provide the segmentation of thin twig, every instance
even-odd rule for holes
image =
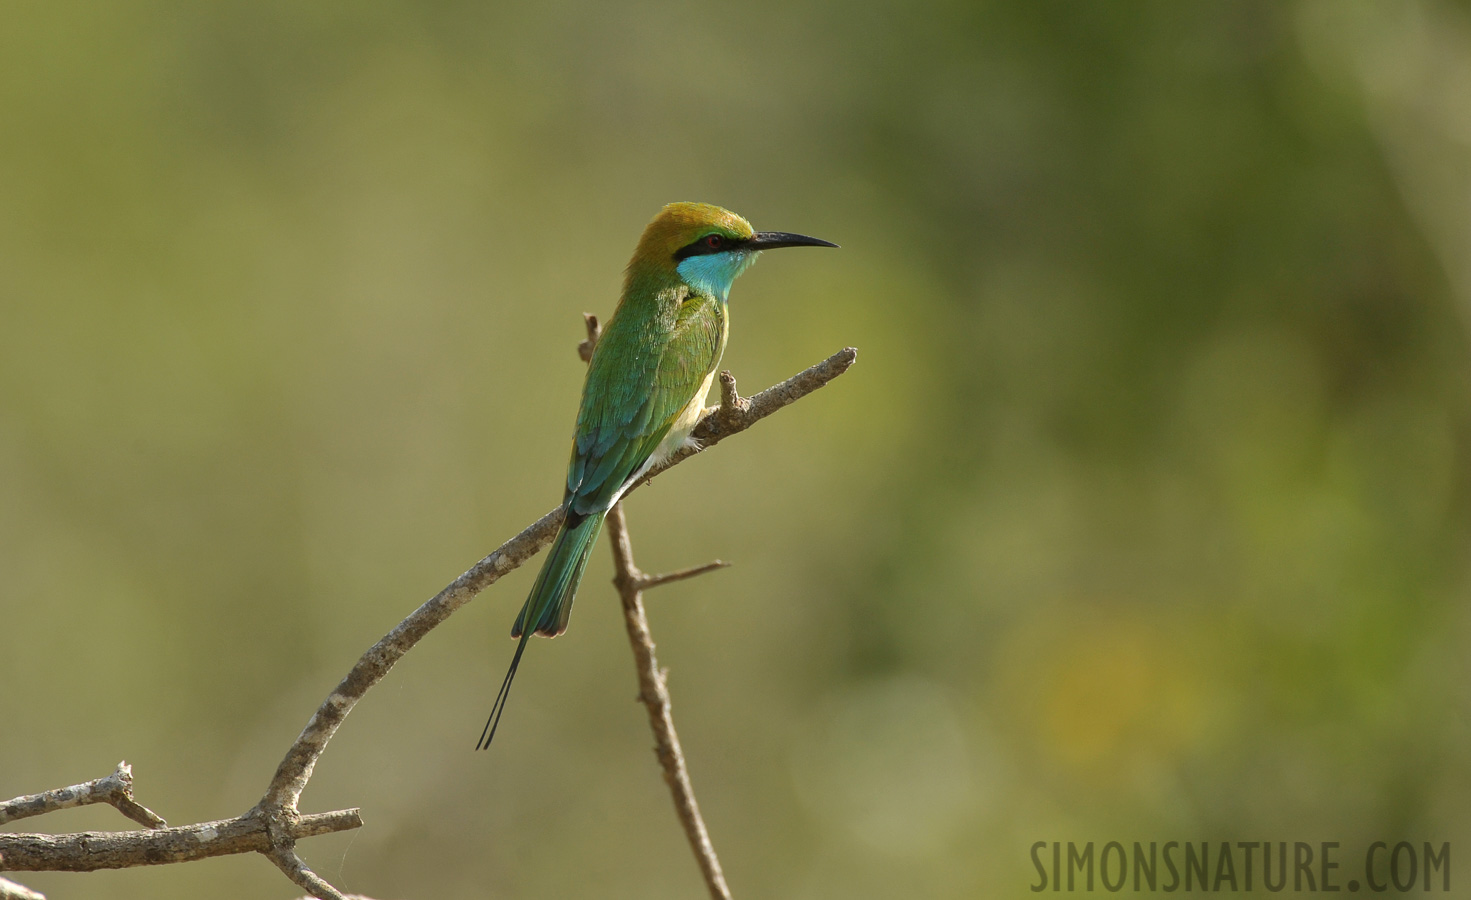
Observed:
[[[83,832],[59,835],[12,833],[0,833],[0,871],[90,871],[182,862],[248,852],[267,852],[272,848],[267,824],[260,816],[248,814],[237,818],[156,830],[113,832]],[[363,825],[359,809],[349,809],[300,816],[288,832],[291,840],[357,828]]]
[[[621,502],[610,511],[605,521],[613,551],[616,572],[615,581],[622,603],[626,628],[635,659],[640,686],[639,700],[645,705],[656,742],[655,751],[681,823],[713,900],[731,900],[731,895],[696,800],[672,717],[671,701],[666,682],[667,673],[659,668],[654,645],[642,602],[642,593],[645,588],[714,570],[726,564],[717,563],[660,576],[648,576],[636,567]]]
[[[283,871],[287,877],[314,897],[324,900],[346,900],[346,896],[314,872],[302,861],[293,848],[274,846],[264,854]]]
[[[6,823],[63,809],[102,803],[113,805],[126,817],[149,828],[158,829],[168,826],[166,821],[134,800],[132,789],[133,778],[131,767],[123,760],[110,775],[72,786],[19,797],[0,803],[0,825]]]
[[[720,569],[729,567],[731,563],[720,560],[716,560],[709,563],[657,575],[643,575],[638,582],[639,589],[644,590],[695,577]]]

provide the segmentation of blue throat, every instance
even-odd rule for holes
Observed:
[[[740,251],[725,252],[691,256],[680,262],[676,269],[687,284],[700,291],[710,294],[722,302],[726,302],[733,281],[754,262],[760,252]]]

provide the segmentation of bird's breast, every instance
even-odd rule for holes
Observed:
[[[713,382],[715,372],[712,370],[706,377],[690,401],[679,413],[666,436],[651,456],[647,469],[662,463],[676,452],[685,444],[704,411],[705,401]]]

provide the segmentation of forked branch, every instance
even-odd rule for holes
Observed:
[[[667,688],[667,672],[660,669],[655,654],[655,647],[642,602],[644,590],[688,579],[731,565],[720,560],[659,575],[649,575],[638,568],[634,560],[626,520],[620,501],[606,518],[615,567],[614,583],[620,596],[626,628],[640,681],[639,701],[645,705],[655,740],[655,751],[679,818],[713,900],[732,900],[695,796],[672,717],[672,705]],[[727,419],[743,405],[750,406],[737,395],[734,378],[727,372],[721,372],[721,404],[717,410],[707,415]],[[587,315],[588,338],[578,348],[583,359],[588,362],[601,332],[596,318]]]
[[[81,871],[179,862],[232,853],[261,852],[300,887],[321,900],[345,900],[345,896],[306,866],[294,852],[297,839],[361,826],[358,809],[301,815],[298,802],[325,747],[354,706],[424,636],[488,586],[532,557],[553,539],[564,515],[560,505],[497,548],[411,613],[366,652],[316,710],[279,765],[259,803],[248,812],[234,819],[173,828],[131,798],[131,773],[123,764],[111,776],[68,788],[18,798],[0,806],[13,819],[89,803],[106,802],[153,830],[62,835],[0,833],[0,871]],[[620,596],[629,590],[636,599],[627,620],[661,763],[713,897],[729,897],[696,806],[668,710],[668,695],[658,669],[638,595],[645,589],[724,567],[722,562],[652,577],[637,571],[628,552],[627,531],[618,507],[608,517],[620,566]],[[697,443],[684,448],[647,474],[642,483],[829,383],[853,365],[857,351],[849,347],[751,398],[739,398],[729,372],[720,374],[721,405],[706,411],[692,435]],[[23,887],[0,878],[0,900],[41,896]],[[589,338],[578,350],[588,360],[598,333],[597,318],[587,316]]]
[[[642,601],[642,595],[645,590],[726,567],[728,563],[721,561],[661,575],[649,576],[635,565],[625,517],[620,503],[611,510],[606,520],[615,563],[615,582],[622,604],[626,628],[635,659],[640,687],[639,700],[645,705],[655,740],[655,751],[681,823],[713,900],[732,900],[720,864],[698,806],[672,716],[672,705],[667,686],[667,671],[658,666],[654,644]]]
[[[111,775],[80,784],[32,795],[21,796],[0,804],[0,825],[14,821],[63,809],[101,803],[111,804],[128,818],[151,829],[166,828],[166,821],[134,800],[132,789],[133,779],[131,767],[126,761],[121,761]]]

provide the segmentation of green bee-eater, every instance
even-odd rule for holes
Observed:
[[[606,513],[641,476],[683,446],[700,416],[729,334],[727,299],[733,281],[766,249],[802,246],[838,246],[819,239],[783,232],[755,232],[745,218],[713,205],[685,202],[666,205],[645,229],[625,273],[621,298],[595,347],[586,376],[565,487],[563,523],[510,634],[520,640],[477,748],[490,745],[529,635],[556,636],[565,632],[577,588]]]

